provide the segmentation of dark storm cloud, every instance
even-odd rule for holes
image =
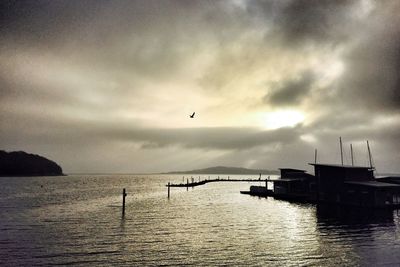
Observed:
[[[107,45],[112,45],[117,37],[136,38],[132,44],[143,39],[148,40],[149,38],[154,42],[165,41],[167,36],[172,40],[177,37],[197,38],[198,35],[205,36],[209,33],[199,32],[194,35],[188,36],[185,30],[219,23],[226,24],[234,22],[234,10],[223,10],[227,5],[220,1],[181,1],[177,0],[161,1],[116,1],[94,0],[72,1],[9,1],[1,1],[0,19],[2,23],[0,29],[3,36],[7,37],[11,36],[14,40],[27,40],[36,45],[45,45],[52,43],[62,46],[63,45],[83,44],[97,47]],[[156,33],[161,35],[151,34]]]
[[[359,1],[347,0],[337,0],[333,1],[329,0],[295,0],[289,2],[281,11],[280,15],[276,17],[276,22],[278,25],[278,31],[283,33],[287,42],[311,41],[324,42],[331,42],[336,43],[347,37],[349,24],[354,21],[354,14],[351,13],[353,6]]]
[[[357,22],[357,16],[354,16],[354,10],[358,9],[362,1],[354,0],[337,0],[333,1],[327,0],[298,0],[278,1],[249,1],[246,10],[249,16],[253,17],[256,23],[262,23],[266,28],[270,28],[273,24],[272,30],[266,34],[266,39],[275,38],[277,36],[282,37],[284,44],[299,49],[302,43],[310,44],[310,42],[337,44],[351,36],[351,31]]]
[[[264,102],[276,106],[295,105],[300,104],[303,99],[308,97],[308,93],[312,90],[313,83],[315,80],[313,72],[308,71],[301,73],[300,77],[292,80],[286,80],[275,86],[272,92],[267,94],[264,98]]]
[[[399,25],[400,21],[398,14],[400,10],[400,5],[397,5],[393,12],[385,12],[386,17],[386,21],[383,25],[379,25],[379,29],[374,29],[369,36],[363,39],[360,44],[346,56],[345,60],[346,66],[349,71],[345,73],[339,83],[344,99],[351,99],[354,105],[360,108],[367,109],[395,112],[400,111],[400,76],[399,71],[400,63],[400,28],[393,25]]]
[[[4,38],[8,38],[20,44],[32,45],[33,44],[48,45],[57,41],[68,33],[72,29],[78,29],[82,22],[92,20],[96,12],[96,6],[105,4],[99,1],[96,4],[92,1],[80,1],[79,3],[72,1],[28,1],[24,0],[20,1],[7,0],[0,3],[0,20],[1,22],[0,31]]]
[[[344,72],[336,79],[335,83],[326,88],[327,94],[318,96],[318,102],[313,105],[325,106],[321,108],[330,113],[330,120],[335,124],[335,112],[362,112],[364,116],[372,117],[378,114],[391,114],[399,112],[400,104],[400,76],[399,72],[400,60],[400,29],[397,25],[400,25],[400,2],[394,1],[300,1],[288,1],[287,5],[281,8],[280,15],[276,16],[276,28],[285,36],[284,40],[286,45],[296,44],[295,49],[301,49],[303,44],[308,44],[312,41],[312,48],[316,48],[332,44],[331,48],[338,47],[342,50],[340,59],[344,67]],[[277,87],[275,95],[282,99],[286,97],[296,99],[298,90],[289,91],[284,87]],[[263,100],[272,100],[267,97]],[[336,118],[340,121],[345,118]],[[354,122],[348,126],[357,124]],[[326,54],[330,51],[328,47]]]
[[[168,77],[173,75],[174,71],[184,65],[184,61],[200,46],[213,35],[202,30],[216,23],[228,23],[229,13],[224,16],[217,16],[222,4],[203,1],[196,2],[174,1],[101,1],[10,1],[2,2],[1,15],[2,24],[0,30],[3,40],[0,47],[7,52],[21,49],[39,50],[42,54],[49,53],[56,55],[62,54],[67,62],[77,62],[85,65],[89,68],[121,76],[127,73],[141,77],[151,78],[155,75],[162,77]],[[196,34],[187,34],[197,28]]]
[[[344,113],[351,117],[355,114],[362,114],[361,120],[381,114],[394,114],[399,112],[400,104],[399,64],[400,60],[400,28],[396,25],[400,25],[400,3],[397,1],[373,2],[375,8],[362,20],[364,24],[351,23],[347,26],[343,26],[343,30],[349,31],[352,35],[345,40],[341,40],[342,52],[340,59],[344,67],[343,73],[336,79],[335,83],[326,88],[326,93],[318,96],[318,102],[313,104],[319,106],[328,113],[328,118],[324,117],[323,120],[331,121],[331,125],[342,124],[341,120],[346,120],[346,116],[337,118],[336,114]],[[353,120],[347,126],[356,126],[358,122]],[[335,41],[332,35],[331,39],[327,37],[326,42]]]

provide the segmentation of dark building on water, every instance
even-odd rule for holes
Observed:
[[[316,201],[321,202],[336,203],[340,204],[361,206],[368,207],[377,207],[400,206],[400,185],[398,184],[383,182],[375,178],[373,173],[374,169],[369,167],[352,166],[321,164],[309,164],[314,166],[317,190],[316,191]]]
[[[295,169],[289,168],[280,168],[281,175],[280,179],[274,180],[274,184],[273,188],[274,196],[278,198],[284,198],[304,200],[312,200],[315,194],[315,178],[313,175],[309,174],[304,170]]]
[[[374,169],[370,167],[352,166],[325,164],[309,164],[314,166],[315,176],[310,174],[303,170],[286,168],[280,169],[281,173],[281,178],[274,180],[269,180],[274,183],[273,190],[269,190],[265,187],[255,186],[251,186],[249,193],[253,195],[272,196],[276,198],[300,201],[331,203],[342,205],[347,205],[378,208],[391,207],[400,207],[400,179],[389,177],[376,179],[373,174]]]

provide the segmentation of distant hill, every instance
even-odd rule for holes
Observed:
[[[62,168],[56,163],[48,159],[38,155],[32,154],[27,153],[22,151],[12,152],[7,152],[0,149],[0,176],[54,176],[63,175]]]
[[[201,169],[186,171],[175,171],[169,172],[166,174],[261,174],[279,174],[279,170],[254,169],[250,169],[237,167],[235,167],[215,166],[217,167],[212,167]]]

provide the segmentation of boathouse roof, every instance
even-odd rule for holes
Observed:
[[[307,171],[298,169],[290,168],[279,168],[281,175],[281,179],[291,179],[302,178],[306,178],[315,177],[312,175],[307,173],[305,172]]]
[[[279,179],[273,180],[273,182],[287,182],[302,181],[307,180],[307,178],[281,178]]]
[[[372,170],[375,169],[368,166],[354,166],[350,165],[332,164],[325,164],[313,163],[309,163],[309,165],[323,167],[333,168],[331,167],[338,168],[355,169],[365,169]]]
[[[377,181],[382,182],[390,183],[395,184],[400,184],[400,177],[398,176],[387,176],[383,177],[380,177],[376,179]]]
[[[303,172],[303,173],[307,171],[305,170],[290,168],[280,168],[278,169],[283,171],[298,172]]]
[[[346,181],[345,184],[349,184],[356,185],[372,187],[383,188],[400,188],[400,185],[387,183],[383,182],[375,181]]]

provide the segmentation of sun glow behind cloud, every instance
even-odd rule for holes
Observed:
[[[263,127],[269,129],[276,129],[284,127],[293,127],[302,122],[305,120],[305,113],[304,115],[301,111],[286,109],[288,110],[279,110],[266,113],[265,112],[262,116]]]

